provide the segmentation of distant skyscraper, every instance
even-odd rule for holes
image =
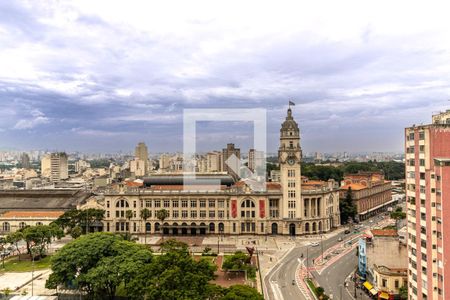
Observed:
[[[49,178],[53,182],[58,182],[68,178],[68,159],[67,154],[63,152],[55,153],[48,154],[43,157],[41,161],[41,176]]]
[[[432,117],[433,123],[428,125],[413,126],[405,129],[406,171],[406,189],[407,201],[409,269],[408,276],[408,293],[411,300],[420,299],[428,299],[439,300],[450,299],[450,172],[450,109]]]
[[[240,149],[234,147],[236,146],[232,143],[228,143],[226,148],[223,149],[222,154],[223,158],[222,159],[222,167],[223,171],[227,172],[231,175],[236,176],[238,175],[231,169],[239,170],[240,165],[233,165],[232,168],[225,162],[234,154],[239,160],[240,158]]]
[[[255,168],[258,166],[262,166],[264,163],[264,155],[263,151],[256,151],[255,149],[251,149],[249,150],[248,159],[248,167],[251,171],[255,171]]]
[[[143,142],[139,142],[135,149],[135,159],[136,160],[132,161],[132,165],[131,165],[134,170],[135,171],[131,170],[131,172],[135,173],[136,176],[143,176],[147,174],[149,170],[149,164],[150,166],[148,155],[148,149],[145,143]]]
[[[29,155],[26,153],[22,153],[21,158],[21,167],[27,169],[29,169],[31,167]]]

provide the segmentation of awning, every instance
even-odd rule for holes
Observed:
[[[368,290],[371,291],[369,290],[373,289],[373,287],[370,283],[366,281],[366,282],[363,283],[364,287]]]
[[[378,292],[375,288],[371,288],[373,289],[369,290],[370,293],[375,296],[376,294],[377,296]]]
[[[381,292],[379,295],[379,296],[380,299],[384,299],[388,300],[389,298],[389,294],[385,292]]]

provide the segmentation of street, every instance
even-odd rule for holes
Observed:
[[[353,233],[349,234],[344,234],[342,229],[338,229],[331,237],[325,238],[321,241],[319,236],[317,239],[303,238],[297,238],[296,246],[282,258],[276,266],[265,276],[264,281],[266,288],[266,299],[279,300],[301,299],[308,300],[309,298],[302,293],[298,284],[293,284],[293,279],[295,281],[297,268],[300,264],[299,260],[303,253],[304,265],[310,268],[312,277],[323,287],[327,295],[332,295],[334,299],[352,300],[355,299],[353,290],[348,291],[344,286],[344,280],[357,268],[357,263],[356,250],[353,249],[338,259],[330,265],[325,267],[319,274],[313,267],[313,260],[321,256],[322,248],[324,252],[328,249],[342,242],[338,240],[342,237],[345,241],[357,236]],[[360,231],[362,232],[373,226],[376,226],[378,222],[386,220],[381,216],[375,216],[375,217],[360,223],[362,225]],[[357,290],[357,299],[369,299],[359,290]],[[319,242],[319,246],[312,246],[311,242]],[[350,284],[349,289],[355,286]]]

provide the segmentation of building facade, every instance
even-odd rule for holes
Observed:
[[[280,183],[267,182],[265,191],[253,191],[245,181],[235,181],[233,176],[206,174],[193,186],[183,185],[183,177],[177,174],[150,177],[144,180],[144,188],[119,186],[104,195],[104,205],[106,212],[103,230],[113,232],[131,232],[132,234],[159,233],[178,235],[217,234],[269,234],[300,235],[327,232],[340,225],[339,212],[339,191],[335,182],[309,181],[301,175],[301,153],[299,128],[293,117],[290,108],[285,121],[282,125],[280,133],[279,161],[280,165]],[[157,212],[164,208],[168,213],[168,217],[163,220],[157,218]],[[152,215],[146,220],[141,219],[141,212],[145,207]],[[212,179],[219,183],[220,188],[212,189],[206,182]],[[235,149],[230,144],[224,158],[230,153],[235,153]],[[127,210],[132,210],[132,217],[127,219]]]
[[[48,154],[43,157],[41,161],[41,173],[42,177],[46,177],[50,179],[51,182],[58,182],[64,180],[68,178],[68,157],[66,153],[62,152],[57,152],[59,153],[54,153]]]
[[[427,125],[413,126],[405,129],[406,189],[408,229],[408,242],[409,264],[408,268],[409,294],[410,299],[450,299],[450,264],[446,263],[450,256],[450,236],[444,229],[450,227],[450,109],[432,117],[432,124]]]
[[[390,181],[385,180],[383,174],[375,172],[359,172],[355,174],[345,174],[344,179],[341,184],[340,193],[340,199],[345,199],[350,187],[352,193],[352,197],[357,209],[357,216],[358,220],[364,220],[385,210],[397,202],[397,200],[392,198],[392,186]]]

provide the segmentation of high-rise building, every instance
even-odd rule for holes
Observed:
[[[207,172],[222,172],[223,170],[223,165],[222,160],[223,162],[223,156],[222,152],[216,151],[211,152],[207,153],[206,157],[207,163]]]
[[[408,277],[408,293],[411,300],[418,299],[428,299],[439,300],[450,299],[450,265],[448,261],[450,257],[450,206],[450,110],[432,116],[432,124],[426,125],[413,126],[405,129],[406,171],[406,189],[408,228],[408,250],[409,254]]]
[[[57,152],[59,153],[54,153],[48,154],[43,157],[41,161],[41,176],[49,178],[53,182],[58,182],[68,178],[68,157],[66,153],[62,152]]]
[[[254,149],[250,149],[249,151],[248,158],[248,167],[251,171],[255,171],[256,167],[262,167],[265,162],[264,161],[264,152],[262,151],[258,151]]]
[[[134,160],[130,162],[130,168],[134,169],[129,171],[135,174],[135,176],[143,176],[147,174],[150,168],[150,164],[148,156],[148,149],[145,143],[143,142],[139,142],[135,149],[135,158]]]
[[[28,154],[26,153],[22,153],[21,158],[21,166],[22,168],[29,169],[31,166],[30,162],[30,158]]]
[[[232,143],[228,143],[226,149],[225,147],[222,151],[222,170],[229,173],[230,175],[237,176],[238,174],[234,171],[232,170],[239,170],[240,166],[238,162],[236,161],[227,163],[227,160],[235,154],[236,158],[240,159],[240,149],[234,147],[236,146]]]

